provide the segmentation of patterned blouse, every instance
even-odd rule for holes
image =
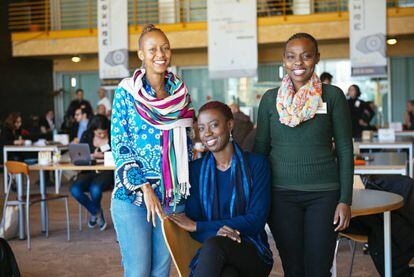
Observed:
[[[164,205],[162,195],[159,188],[160,184],[162,159],[161,161],[162,145],[162,131],[145,122],[138,113],[135,107],[135,99],[129,92],[119,86],[115,92],[112,112],[111,129],[111,141],[112,151],[116,166],[115,175],[115,185],[111,198],[125,201],[140,206],[143,201],[143,194],[140,188],[144,184],[148,182],[151,184],[161,203]],[[193,155],[191,141],[188,137],[189,160],[191,161]],[[155,98],[155,92],[144,79],[143,82],[147,91],[151,91]],[[171,206],[181,204],[181,199],[173,199]],[[168,93],[168,86],[166,90]]]

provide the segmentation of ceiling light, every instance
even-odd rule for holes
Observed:
[[[389,45],[395,45],[397,43],[397,39],[393,38],[389,39],[387,41],[388,46]]]
[[[72,62],[77,63],[79,63],[81,60],[82,59],[78,56],[74,56],[71,58]]]

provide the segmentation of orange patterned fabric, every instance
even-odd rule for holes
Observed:
[[[289,76],[287,74],[283,79],[278,92],[276,103],[277,110],[279,114],[279,119],[281,123],[290,127],[294,127],[307,120],[312,119],[315,115],[321,100],[322,92],[322,84],[318,76],[314,73],[308,82],[296,92],[295,91],[293,84]]]

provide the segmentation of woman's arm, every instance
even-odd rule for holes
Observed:
[[[348,105],[344,95],[341,90],[337,88],[332,106],[332,116],[333,132],[339,167],[340,196],[339,203],[351,205],[352,199],[353,181],[354,167],[353,152],[352,131],[351,118]]]
[[[217,233],[217,231],[225,225],[233,229],[240,231],[241,235],[256,235],[264,229],[270,208],[270,171],[268,163],[264,157],[260,157],[254,164],[254,166],[251,171],[252,179],[252,188],[249,207],[248,206],[245,214],[228,219],[209,221],[196,220],[196,228],[197,232],[212,232]]]
[[[253,152],[261,154],[265,156],[269,156],[270,148],[270,126],[269,109],[269,105],[272,101],[273,97],[272,98],[273,90],[268,90],[263,96],[261,100],[259,105],[257,125],[256,138],[255,136],[254,148]],[[273,104],[276,105],[276,103]]]
[[[111,121],[111,147],[116,166],[116,174],[126,189],[132,192],[142,187],[143,185],[148,183],[140,167],[137,163],[136,155],[137,155],[130,137],[138,132],[138,127],[134,126],[135,129],[130,130],[129,121],[129,117],[136,114],[131,112],[130,113],[130,108],[133,104],[129,98],[128,92],[121,88],[117,88],[115,92],[114,99]]]

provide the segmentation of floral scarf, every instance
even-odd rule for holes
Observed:
[[[322,84],[318,76],[314,73],[308,82],[296,92],[295,91],[294,86],[289,76],[287,74],[283,79],[281,85],[278,91],[276,105],[279,115],[279,119],[281,123],[290,127],[294,127],[307,120],[312,119],[315,115],[321,100],[322,92]]]

